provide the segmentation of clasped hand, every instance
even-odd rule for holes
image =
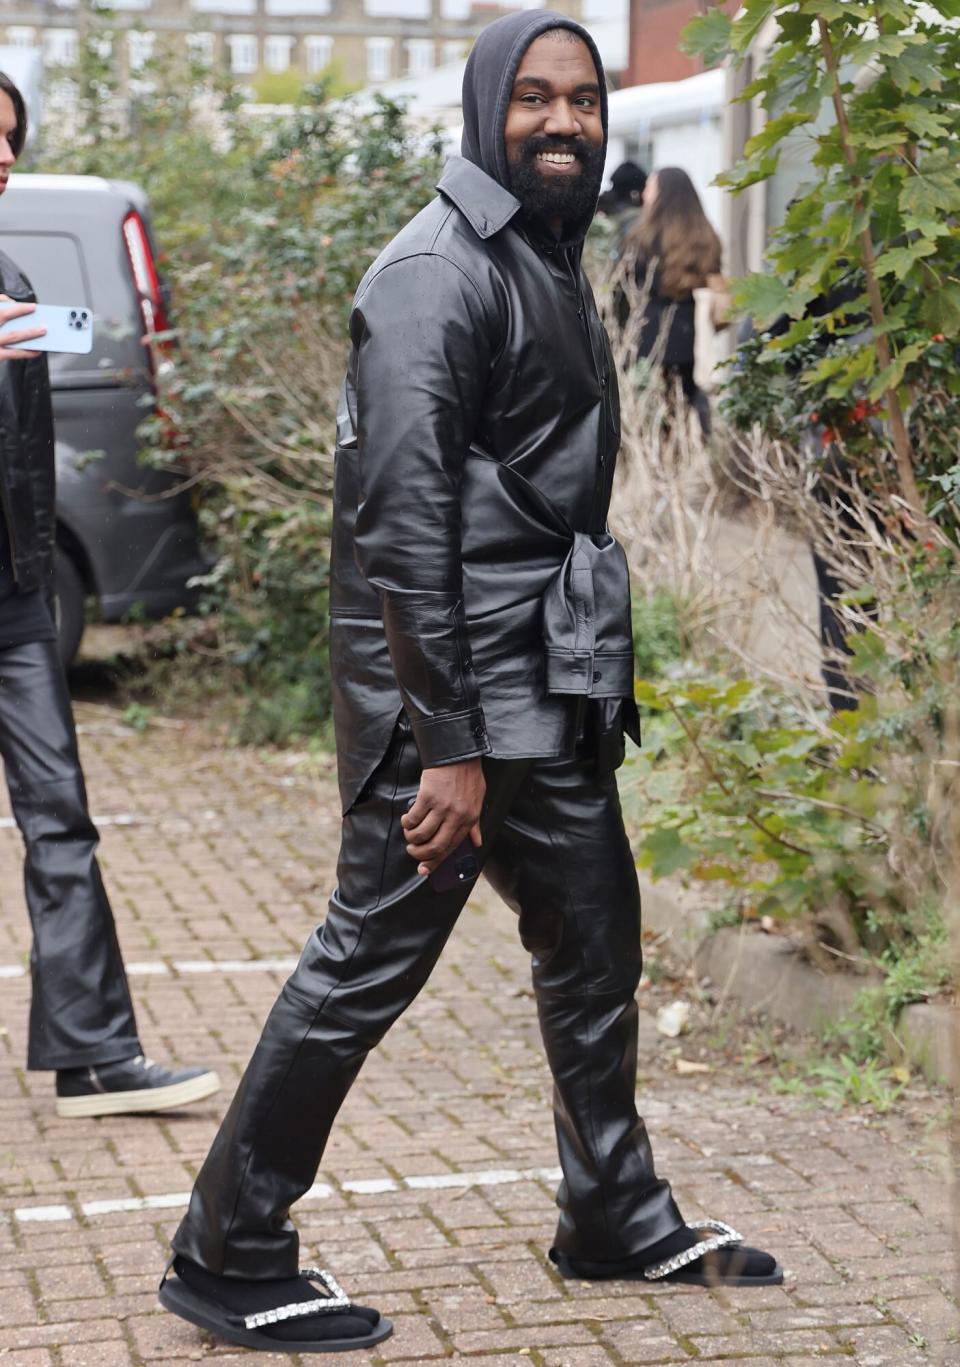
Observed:
[[[417,872],[423,876],[433,873],[468,835],[476,847],[481,846],[480,816],[485,793],[485,782],[481,760],[477,758],[453,764],[423,770],[418,795],[409,811],[401,817],[401,825],[407,839],[406,850],[418,863]]]

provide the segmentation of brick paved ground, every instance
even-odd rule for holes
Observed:
[[[874,1367],[960,1363],[950,1242],[950,1200],[942,1148],[943,1098],[921,1099],[894,1120],[822,1111],[771,1091],[762,1069],[747,1076],[717,1056],[711,1077],[675,1075],[675,1046],[657,1038],[649,1012],[643,1013],[642,1098],[662,1169],[672,1177],[685,1211],[727,1218],[777,1251],[790,1272],[787,1287],[720,1296],[694,1290],[562,1283],[543,1257],[552,1229],[552,1179],[539,1173],[555,1164],[546,1074],[539,1050],[526,969],[509,913],[489,905],[469,908],[429,988],[364,1070],[335,1134],[322,1176],[328,1187],[299,1208],[306,1253],[329,1263],[354,1294],[379,1305],[395,1318],[396,1334],[377,1353],[336,1360],[379,1364],[444,1359],[550,1367],[669,1363],[807,1364],[829,1357]],[[79,707],[93,811],[133,822],[103,825],[103,861],[129,963],[155,969],[132,976],[146,1044],[155,1056],[208,1061],[220,1068],[228,1087],[213,1104],[161,1118],[63,1122],[54,1116],[49,1077],[23,1072],[26,978],[0,977],[0,1181],[0,1367],[122,1367],[226,1359],[256,1363],[158,1310],[154,1288],[180,1204],[285,971],[242,968],[252,958],[290,958],[323,910],[337,834],[332,782],[299,777],[285,757],[225,751],[199,727],[163,724],[138,737],[105,705]],[[24,962],[28,946],[16,832],[0,828],[0,967]],[[195,961],[240,961],[231,971],[197,972]]]

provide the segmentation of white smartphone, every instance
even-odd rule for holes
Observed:
[[[6,334],[30,327],[43,327],[47,330],[44,336],[14,344],[18,349],[79,354],[88,354],[93,348],[93,315],[91,310],[84,306],[73,307],[38,304],[34,312],[11,320],[0,330],[0,345],[4,344]]]

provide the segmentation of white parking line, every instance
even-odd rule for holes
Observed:
[[[345,1180],[336,1187],[328,1183],[316,1183],[301,1199],[305,1201],[326,1200],[337,1194],[338,1190],[350,1194],[381,1194],[407,1189],[418,1190],[465,1189],[477,1186],[488,1187],[511,1184],[526,1180],[556,1182],[562,1174],[559,1168],[481,1170],[412,1176],[404,1179],[367,1179]],[[187,1207],[190,1197],[190,1192],[175,1192],[142,1197],[129,1197],[80,1202],[79,1212],[87,1219],[117,1213]],[[18,1223],[68,1221],[75,1219],[72,1210],[64,1205],[16,1207],[12,1213]]]
[[[111,815],[95,815],[90,818],[96,827],[127,827],[145,823],[144,819],[136,814],[128,813],[120,813]],[[16,829],[17,823],[13,817],[1,817],[0,822],[0,829]]]
[[[194,960],[186,961],[174,960],[169,963],[162,960],[131,962],[126,965],[127,976],[202,975],[221,973],[230,974],[253,972],[292,972],[298,961],[295,956],[244,960]],[[28,971],[25,965],[10,964],[0,965],[0,979],[25,977]]]

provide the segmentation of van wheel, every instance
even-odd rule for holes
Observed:
[[[85,588],[76,564],[61,547],[57,546],[55,551],[56,615],[59,655],[65,669],[72,663],[78,651],[85,624]]]

